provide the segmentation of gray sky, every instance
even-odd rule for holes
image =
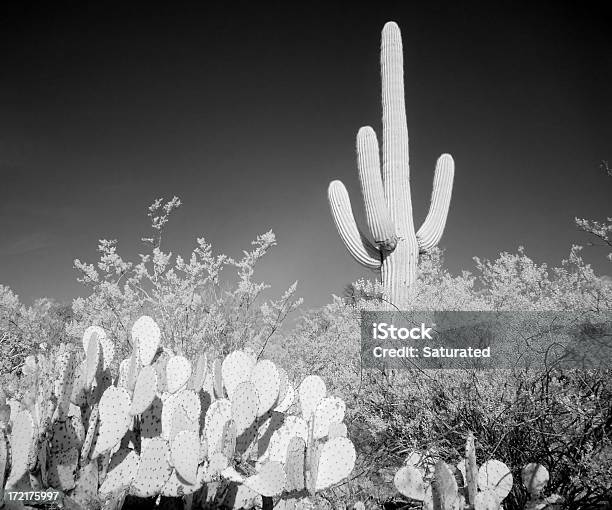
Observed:
[[[418,225],[427,213],[435,160],[441,152],[450,152],[456,161],[456,180],[446,233],[441,242],[451,271],[473,268],[472,256],[491,257],[522,244],[535,260],[558,264],[573,242],[586,239],[573,228],[574,215],[603,219],[609,212],[611,183],[598,168],[600,159],[612,159],[611,103],[612,51],[610,13],[584,3],[574,8],[549,3],[451,4],[421,5],[387,2],[360,8],[308,3],[301,5],[239,3],[145,11],[107,2],[81,10],[35,9],[17,5],[2,13],[0,36],[0,227],[0,279],[27,301],[44,295],[67,301],[82,292],[71,263],[74,258],[95,262],[97,238],[118,238],[121,253],[134,260],[147,227],[146,207],[157,197],[179,195],[184,203],[169,226],[168,247],[187,256],[199,236],[205,236],[217,250],[237,257],[258,234],[273,228],[280,244],[260,267],[259,276],[280,293],[295,279],[308,307],[324,305],[348,283],[369,273],[353,262],[336,234],[326,200],[328,181],[340,177],[348,187],[356,214],[363,218],[355,161],[354,138],[359,126],[372,125],[381,138],[379,58],[380,31],[387,20],[396,20],[403,32],[414,216]],[[610,271],[601,251],[586,254],[600,271]]]

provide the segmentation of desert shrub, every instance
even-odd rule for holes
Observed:
[[[182,204],[176,196],[168,202],[158,199],[149,207],[152,235],[142,239],[146,250],[138,262],[127,261],[119,254],[117,240],[100,240],[98,248],[100,260],[95,264],[75,260],[75,266],[80,274],[79,279],[90,291],[89,296],[75,299],[73,305],[74,318],[68,328],[69,334],[76,338],[81,336],[86,327],[93,324],[103,327],[117,346],[120,355],[125,356],[130,346],[130,328],[135,319],[143,314],[151,315],[162,327],[162,333],[166,346],[175,352],[191,358],[206,349],[219,355],[224,355],[235,349],[248,347],[257,353],[261,352],[286,318],[302,302],[295,297],[296,284],[292,285],[279,299],[264,301],[262,295],[269,285],[254,280],[254,266],[277,242],[271,230],[257,237],[250,251],[244,251],[242,259],[234,259],[222,254],[214,255],[212,247],[203,237],[197,239],[197,244],[187,259],[166,250],[163,234],[172,212]],[[229,267],[235,270],[235,276],[223,279],[222,270]]]
[[[408,370],[383,372],[362,367],[360,363],[360,311],[380,308],[380,289],[375,282],[359,281],[350,287],[344,299],[336,297],[333,303],[320,310],[307,313],[286,341],[286,355],[297,361],[293,366],[297,371],[320,374],[350,403],[348,415],[349,431],[357,446],[359,457],[353,480],[348,483],[339,499],[354,495],[373,496],[381,503],[395,495],[390,467],[398,467],[412,451],[426,452],[433,457],[456,463],[461,456],[467,431],[475,432],[482,461],[495,456],[517,471],[528,462],[540,462],[551,470],[549,490],[564,495],[572,508],[586,508],[604,500],[612,487],[609,474],[612,470],[610,435],[612,431],[611,383],[609,371],[511,370],[470,371],[464,370]],[[580,246],[574,246],[560,266],[551,268],[535,262],[520,247],[517,254],[503,253],[494,261],[476,259],[475,272],[452,276],[444,267],[442,253],[438,250],[421,260],[416,284],[412,290],[411,310],[460,310],[603,311],[612,309],[612,287],[582,259]],[[518,485],[505,502],[505,508],[523,508],[525,496]]]
[[[58,345],[65,339],[66,335],[64,326],[71,318],[70,308],[47,298],[36,299],[31,307],[24,305],[16,294],[8,287],[0,284],[0,383],[4,386],[11,386],[19,373],[26,357],[41,346],[45,349]]]

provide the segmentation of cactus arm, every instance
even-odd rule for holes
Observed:
[[[335,180],[330,183],[328,190],[328,199],[336,227],[347,249],[357,262],[370,269],[379,269],[381,265],[380,256],[379,252],[359,230],[356,224],[353,214],[347,190],[341,181]]]
[[[420,252],[427,252],[437,245],[443,233],[445,226],[451,199],[454,175],[454,159],[448,154],[443,154],[438,159],[436,165],[430,206],[428,214],[425,220],[416,235],[419,245]]]
[[[405,109],[402,42],[400,30],[395,22],[387,22],[382,30],[381,51],[382,104],[383,116],[383,175],[385,194],[390,208],[391,218],[396,227],[398,237],[403,238],[414,237],[414,230],[412,214],[409,167],[408,134]]]
[[[360,182],[365,207],[366,217],[369,229],[377,246],[382,250],[391,251],[395,248],[397,241],[394,224],[390,217],[385,197],[379,159],[379,147],[375,132],[369,125],[361,128],[357,135],[357,158]]]

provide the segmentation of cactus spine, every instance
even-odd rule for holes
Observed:
[[[328,189],[328,198],[336,227],[346,247],[356,261],[368,268],[380,271],[385,294],[384,298],[397,308],[404,308],[408,303],[408,290],[415,279],[419,253],[427,252],[437,245],[443,233],[450,203],[454,173],[454,161],[450,155],[444,154],[437,159],[429,212],[420,229],[415,231],[412,213],[408,145],[408,135],[404,97],[402,41],[399,27],[393,22],[388,22],[382,30],[381,60],[383,125],[382,174],[380,167],[378,142],[374,130],[368,126],[361,128],[357,135],[357,158],[360,182],[365,208],[367,222],[374,244],[357,227],[352,211],[348,193],[343,183],[337,180],[331,182]]]

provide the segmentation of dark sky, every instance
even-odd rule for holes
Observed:
[[[354,155],[354,138],[359,126],[371,124],[381,137],[379,58],[380,31],[385,21],[396,20],[403,32],[414,213],[418,225],[426,215],[436,157],[450,151],[456,160],[456,178],[448,224],[441,243],[452,271],[473,268],[472,256],[490,257],[523,244],[535,260],[558,264],[573,242],[584,240],[572,224],[574,216],[602,218],[610,214],[611,181],[598,167],[600,159],[612,159],[612,16],[594,3],[482,2],[403,2],[338,3],[199,2],[197,7],[166,6],[165,10],[103,2],[72,10],[14,5],[0,8],[0,278],[26,301],[45,295],[66,301],[82,292],[71,263],[75,257],[95,262],[98,238],[118,238],[121,252],[135,260],[147,225],[146,208],[155,197],[179,195],[184,203],[169,226],[168,247],[187,256],[197,236],[205,236],[217,250],[237,257],[257,234],[273,228],[280,244],[260,267],[259,277],[271,283],[278,294],[297,278],[308,307],[323,305],[350,282],[369,273],[353,262],[336,234],[326,200],[328,181],[340,177],[348,187],[358,216],[363,217]],[[601,272],[611,272],[602,252],[592,249],[587,255]]]

